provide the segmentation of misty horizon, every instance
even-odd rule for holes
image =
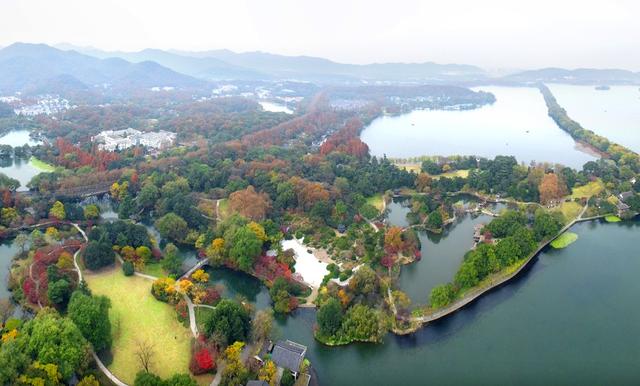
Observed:
[[[186,6],[144,1],[132,4],[119,0],[90,4],[76,0],[55,4],[41,0],[5,1],[0,6],[0,46],[7,46],[15,42],[41,43],[54,46],[64,44],[110,51],[136,52],[147,48],[193,52],[227,49],[237,53],[262,52],[281,55],[318,57],[345,64],[412,63],[470,64],[486,69],[529,69],[555,67],[571,69],[584,68],[640,70],[640,53],[636,48],[640,33],[633,16],[640,14],[640,4],[630,1],[602,2],[565,1],[559,4],[549,1],[526,4],[496,1],[480,4],[469,1],[460,1],[454,4],[426,4],[413,0],[402,1],[391,7],[382,7],[359,1],[342,4],[330,0],[320,5],[283,1],[266,4],[251,0],[235,2],[191,2]]]

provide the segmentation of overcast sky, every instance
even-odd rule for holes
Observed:
[[[486,68],[527,68],[553,66],[574,67],[613,67],[640,70],[640,1],[628,0],[509,0],[446,0],[430,1],[408,0],[172,0],[0,0],[0,45],[5,46],[14,42],[70,43],[112,50],[132,51],[147,48],[198,50],[226,48],[236,51],[263,51],[282,54],[319,56],[342,62],[355,63],[400,61],[405,62],[435,61],[442,63],[463,63],[480,65]]]

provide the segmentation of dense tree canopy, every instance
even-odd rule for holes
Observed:
[[[216,307],[205,321],[205,331],[208,337],[214,336],[218,339],[222,339],[223,343],[228,344],[237,341],[245,341],[250,330],[250,320],[248,312],[240,304],[230,300],[224,299],[218,303]]]

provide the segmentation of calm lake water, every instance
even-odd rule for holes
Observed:
[[[637,86],[611,86],[610,90],[597,90],[592,86],[582,86],[550,84],[549,87],[559,103],[567,112],[570,117],[578,122],[584,127],[610,139],[635,151],[640,153],[640,91]]]
[[[473,235],[475,225],[491,222],[492,217],[485,215],[474,216],[466,214],[455,222],[447,227],[442,234],[436,234],[429,232],[419,232],[418,236],[421,243],[421,253],[422,259],[416,263],[402,266],[401,273],[398,284],[401,289],[412,299],[413,305],[427,304],[430,292],[433,287],[452,281],[463,259],[465,253],[473,247]],[[408,225],[406,214],[410,211],[397,200],[389,205],[388,220],[390,224],[403,227]],[[506,206],[501,204],[486,208],[497,213]],[[472,201],[460,199],[465,205]]]
[[[493,158],[497,155],[513,155],[521,162],[528,163],[532,161],[561,163],[579,169],[585,163],[596,158],[576,149],[575,143],[571,137],[559,128],[547,114],[547,109],[542,96],[537,88],[515,88],[490,86],[476,89],[493,93],[496,98],[496,103],[476,109],[460,111],[418,110],[398,116],[387,116],[376,119],[362,132],[361,139],[368,144],[373,155],[405,158],[424,155],[475,155]]]
[[[365,384],[383,385],[396,384],[401,379],[403,384],[423,384],[426,378],[432,384],[623,384],[640,379],[640,368],[636,365],[640,354],[640,311],[636,306],[640,285],[635,277],[640,270],[640,259],[628,252],[637,238],[638,224],[608,225],[592,223],[575,226],[574,230],[581,238],[567,250],[544,252],[529,271],[520,279],[491,293],[448,319],[429,325],[411,336],[403,337],[387,336],[383,345],[357,345],[344,348],[327,348],[313,342],[309,328],[313,321],[312,315],[300,315],[287,321],[287,336],[309,345],[311,358],[324,385]]]
[[[10,298],[10,293],[7,286],[9,273],[13,257],[18,253],[19,248],[16,246],[14,246],[12,240],[8,240],[0,243],[0,299]]]
[[[640,309],[637,305],[637,295],[640,291],[640,259],[635,252],[640,221],[612,224],[594,222],[582,223],[571,228],[580,238],[568,248],[561,250],[549,249],[540,254],[532,266],[517,279],[485,296],[449,318],[429,325],[412,335],[400,337],[389,334],[381,345],[362,344],[330,348],[316,343],[313,337],[315,310],[299,309],[292,317],[278,320],[279,335],[308,346],[308,356],[316,370],[322,385],[380,385],[413,384],[458,385],[500,384],[526,385],[559,384],[601,385],[606,384],[634,384],[640,379]],[[211,274],[238,292],[249,282],[250,295],[261,303],[268,294],[264,287],[256,294],[257,280],[222,270]]]
[[[9,159],[0,159],[0,172],[19,181],[21,186],[16,190],[20,191],[24,191],[28,190],[27,185],[32,178],[43,171],[33,166],[29,161],[29,159],[21,159],[13,157]],[[40,142],[31,139],[27,130],[16,130],[8,133],[0,138],[0,144],[10,145],[14,147],[22,146],[25,144],[32,146],[36,145]]]

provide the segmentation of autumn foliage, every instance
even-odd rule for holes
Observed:
[[[559,178],[557,174],[553,173],[546,173],[539,184],[540,202],[544,204],[548,204],[561,198],[567,194],[567,187],[565,183]]]
[[[345,153],[362,159],[368,155],[369,149],[367,145],[359,139],[359,133],[363,126],[363,124],[358,118],[353,118],[346,122],[344,126],[325,141],[320,148],[320,154],[325,155],[335,151]]]
[[[256,192],[253,186],[248,186],[246,189],[237,191],[233,193],[229,196],[229,206],[232,211],[239,213],[243,216],[255,221],[263,220],[271,206],[271,202],[267,194]]]
[[[118,154],[113,152],[108,152],[95,149],[90,152],[87,152],[74,145],[62,138],[58,138],[56,141],[56,146],[58,150],[58,156],[56,160],[56,163],[67,168],[73,169],[84,166],[90,166],[99,171],[106,171],[110,163],[119,159],[120,158]]]

